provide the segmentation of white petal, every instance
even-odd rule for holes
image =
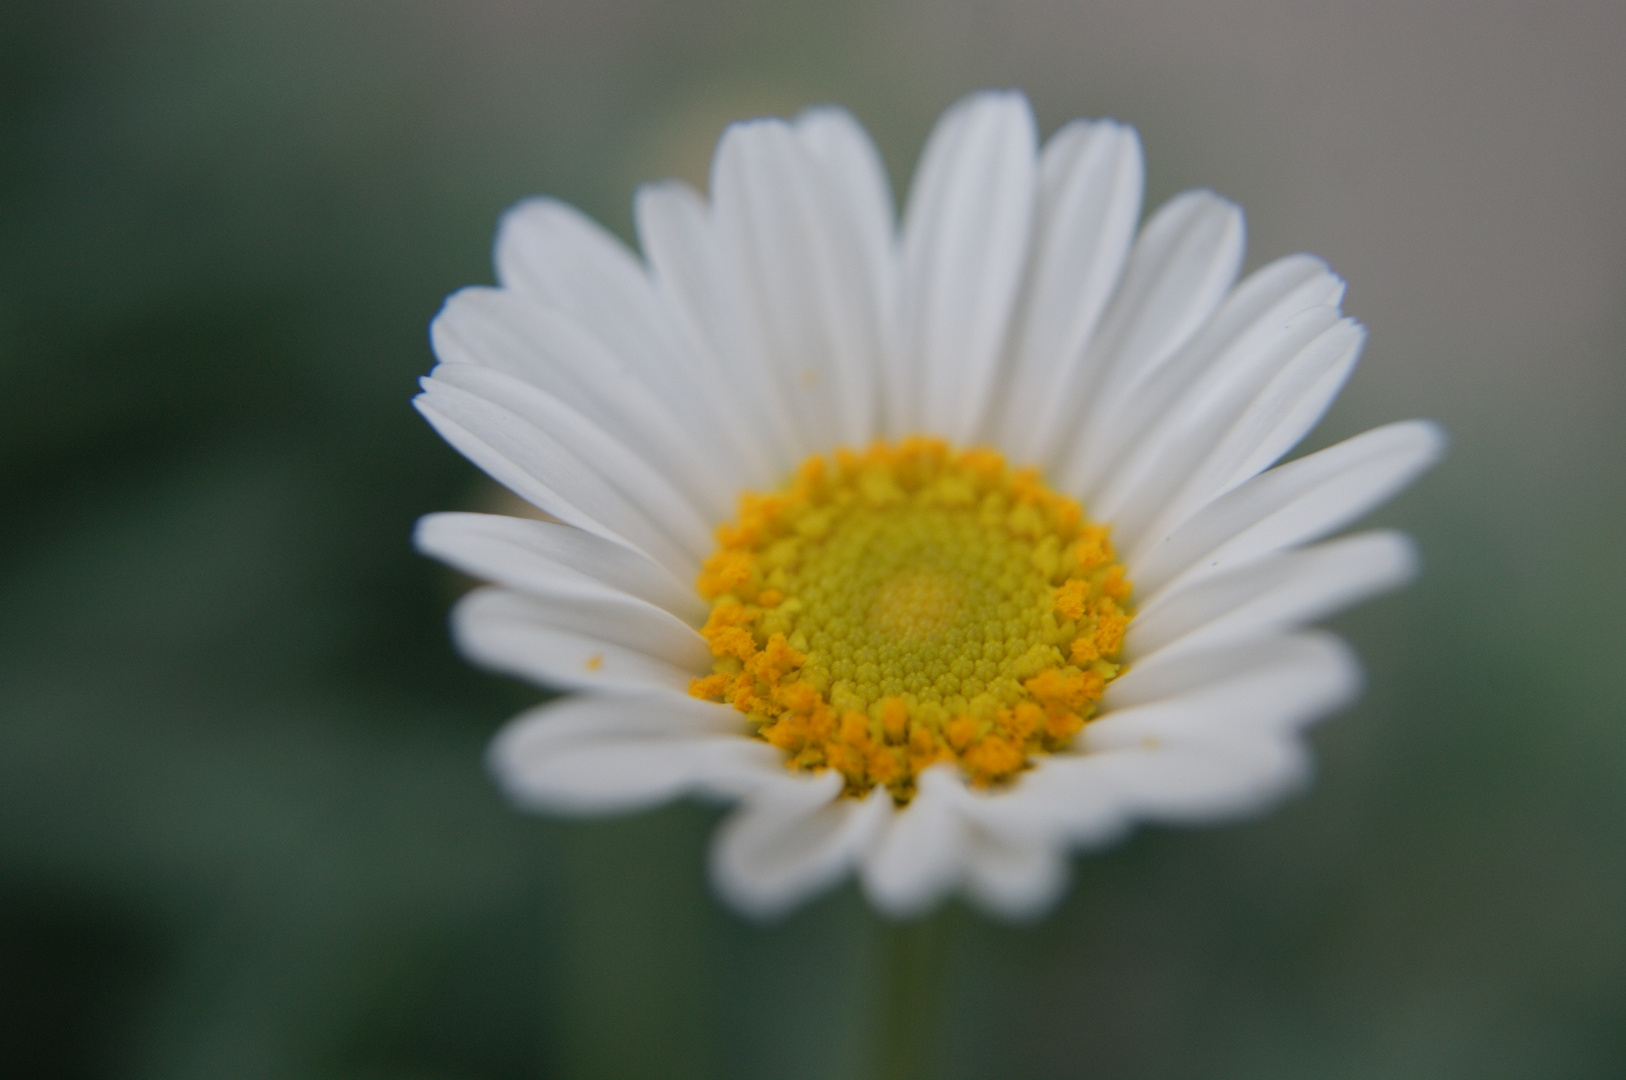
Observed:
[[[878,284],[870,279],[873,266],[857,221],[846,210],[840,190],[788,123],[770,119],[732,125],[721,140],[714,166],[712,212],[718,243],[742,304],[737,314],[760,360],[775,371],[805,452],[828,447],[833,442],[860,443],[873,431],[878,393],[875,374],[880,362],[881,330],[876,305]]]
[[[495,255],[499,282],[563,313],[604,344],[623,366],[631,367],[680,418],[695,418],[692,430],[705,436],[713,426],[700,420],[711,416],[717,388],[707,382],[654,283],[631,252],[614,236],[579,211],[554,199],[541,198],[524,201],[506,213],[499,229]]]
[[[602,695],[575,696],[534,709],[514,719],[499,732],[488,751],[488,765],[509,797],[524,806],[560,812],[593,813],[642,809],[687,794],[729,790],[783,768],[779,752],[740,733],[740,715],[731,708],[678,695]]]
[[[665,608],[536,553],[536,548],[564,548],[613,570],[632,570],[646,581],[663,572],[646,558],[567,526],[486,515],[459,515],[450,523],[434,521],[419,522],[418,543],[432,553],[437,545],[451,565],[521,592],[568,617],[585,608],[613,610],[625,632],[622,644],[641,645],[649,640],[687,639],[695,627]],[[583,541],[576,545],[561,544],[551,533],[572,533]]]
[[[1143,371],[1136,381],[1103,386],[1101,398],[1086,410],[1086,428],[1061,475],[1090,498],[1119,499],[1125,471],[1166,440],[1168,431],[1184,431],[1173,416],[1201,410],[1221,386],[1243,395],[1257,389],[1315,335],[1336,321],[1344,283],[1319,260],[1305,255],[1290,255],[1249,276],[1189,341],[1153,371]],[[1242,407],[1228,394],[1209,407],[1230,413]],[[1209,447],[1198,444],[1198,454]]]
[[[1394,532],[1373,532],[1279,554],[1227,572],[1214,574],[1165,590],[1137,613],[1126,636],[1125,655],[1132,666],[1169,650],[1189,650],[1255,638],[1307,624],[1381,592],[1398,587],[1414,577],[1418,563],[1415,547],[1407,537]]]
[[[1038,917],[1051,909],[1065,890],[1069,879],[1066,852],[1053,842],[1014,844],[974,832],[967,847],[965,869],[965,888],[972,901],[991,914],[1010,920],[1026,920]]]
[[[1291,359],[1252,400],[1217,443],[1199,457],[1196,463],[1180,462],[1179,468],[1193,473],[1176,495],[1167,496],[1150,525],[1141,530],[1143,544],[1167,534],[1197,511],[1275,462],[1310,430],[1325,412],[1353,369],[1365,339],[1364,329],[1352,321],[1344,318]]]
[[[967,838],[964,819],[955,810],[956,795],[965,788],[961,777],[951,766],[941,765],[929,767],[917,776],[917,794],[905,808],[895,811],[865,856],[862,869],[864,892],[872,904],[888,915],[901,919],[921,913],[961,881]]]
[[[1248,276],[1229,293],[1197,330],[1153,367],[1141,366],[1126,372],[1115,365],[1110,386],[1104,386],[1100,401],[1090,407],[1103,413],[1112,449],[1107,460],[1121,456],[1127,441],[1163,412],[1197,380],[1212,377],[1211,369],[1237,363],[1237,358],[1274,343],[1283,322],[1309,308],[1337,308],[1346,286],[1320,259],[1299,253],[1279,259]]]
[[[1209,319],[1234,281],[1241,264],[1244,238],[1241,209],[1211,192],[1197,189],[1175,197],[1154,213],[1137,238],[1117,290],[1083,364],[1076,369],[1078,383],[1057,391],[1067,396],[1067,416],[1077,424],[1076,444],[1058,453],[1059,479],[1069,490],[1092,490],[1104,468],[1103,433],[1123,404]]]
[[[1026,99],[1014,91],[971,95],[946,111],[927,142],[907,203],[902,239],[901,319],[906,385],[889,389],[887,423],[893,436],[920,429],[964,443],[974,437],[993,387],[1029,247],[1037,179],[1035,122]]]
[[[588,462],[663,532],[678,540],[691,555],[700,559],[713,548],[709,519],[650,459],[628,447],[625,443],[549,392],[486,367],[464,364],[437,364],[425,382],[426,391],[439,386],[454,387],[503,408],[554,439],[580,459]]]
[[[1029,771],[1023,773],[1006,799],[989,802],[1002,813],[1006,832],[1016,832],[1013,823],[1034,836],[1028,843],[1044,842],[1063,843],[1086,848],[1103,846],[1121,837],[1132,822],[1129,805],[1109,755],[1064,755],[1040,756]]]
[[[695,410],[696,420],[715,428],[742,459],[738,464],[756,487],[779,480],[794,461],[781,431],[785,418],[783,402],[771,393],[766,373],[750,354],[735,315],[740,305],[728,282],[713,238],[705,200],[689,186],[676,180],[642,185],[634,196],[635,221],[652,280],[688,345],[692,361],[681,374],[694,380],[701,401]]]
[[[606,345],[614,355],[643,374],[667,397],[683,393],[686,385],[673,361],[684,358],[653,286],[637,259],[617,238],[575,208],[551,198],[534,198],[518,204],[505,214],[499,228],[495,257],[498,279],[504,285],[568,315]]]
[[[786,775],[780,760],[780,776],[739,807],[721,826],[711,848],[711,876],[717,890],[734,908],[754,918],[770,918],[781,914],[845,877],[893,812],[890,794],[878,786],[865,800],[839,798],[843,778],[832,769],[816,775]]]
[[[483,471],[527,501],[563,521],[612,542],[640,551],[639,545],[623,533],[641,536],[653,530],[651,524],[623,499],[603,487],[574,456],[512,414],[452,387],[442,387],[434,403],[426,392],[413,399],[413,405],[450,444]],[[680,552],[664,544],[653,545],[669,571],[690,561]],[[538,477],[560,475],[566,494],[556,491]],[[591,488],[587,491],[576,490],[583,483]]]
[[[1185,739],[1221,743],[1246,730],[1276,733],[1296,729],[1346,702],[1360,688],[1359,666],[1342,640],[1322,632],[1303,633],[1215,646],[1202,650],[1172,650],[1136,665],[1108,687],[1101,716],[1087,724],[1079,740],[1090,751],[1133,745],[1148,735],[1165,742]]]
[[[1077,846],[1096,846],[1119,836],[1128,824],[1142,819],[1189,825],[1218,823],[1260,813],[1304,784],[1310,773],[1310,760],[1297,738],[1238,737],[1219,747],[1157,744],[1150,735],[1134,747],[1095,751],[1067,764],[1081,786],[1093,786],[1116,794],[1105,815],[1100,814],[1092,797],[1075,805],[1058,800],[1055,805],[1062,822],[1076,814]]]
[[[537,595],[546,594],[559,578],[573,578],[602,584],[659,607],[692,624],[699,625],[707,616],[707,606],[698,594],[645,555],[564,524],[488,514],[448,512],[428,515],[418,521],[413,538],[418,549],[468,574]]]
[[[660,395],[629,364],[565,313],[539,304],[533,297],[508,290],[479,287],[463,289],[449,297],[430,328],[436,355],[442,362],[479,365],[505,372],[560,399],[636,452],[715,518],[732,511],[732,496],[749,474],[740,464],[740,452],[722,436],[717,423],[706,424],[688,413],[683,403]]]
[[[692,677],[709,669],[712,659],[708,647],[694,630],[670,618],[656,619],[649,614],[656,610],[624,596],[548,603],[506,589],[487,588],[474,590],[459,601],[453,612],[453,630],[458,646],[471,660],[499,671],[559,688],[655,688],[684,693]]]
[[[1009,788],[978,792],[962,784],[948,790],[955,808],[968,825],[963,883],[972,900],[990,912],[1011,919],[1029,918],[1048,910],[1060,896],[1069,878],[1064,839],[1058,835],[1048,806],[1032,797],[1025,775]]]
[[[806,109],[795,121],[796,134],[823,164],[842,202],[844,214],[852,220],[860,254],[868,266],[879,333],[877,368],[871,376],[877,411],[871,418],[871,427],[862,433],[861,441],[866,442],[880,434],[880,403],[900,376],[900,329],[898,323],[899,258],[897,228],[890,183],[881,156],[863,126],[847,111],[830,105]]]
[[[1269,340],[1241,343],[1237,349],[1229,350],[1156,416],[1148,419],[1143,431],[1129,442],[1126,454],[1117,462],[1094,499],[1094,512],[1113,523],[1118,544],[1132,552],[1153,518],[1174,502],[1177,494],[1212,457],[1231,429],[1273,378],[1302,355],[1345,355],[1353,348],[1352,324],[1339,322],[1336,308],[1317,305],[1273,323]]]
[[[884,165],[874,144],[862,126],[845,110],[830,105],[806,110],[796,118],[794,129],[801,142],[822,162],[843,206],[843,216],[851,221],[855,240],[868,268],[867,279],[875,285],[883,311],[890,306],[890,296],[896,289],[896,230],[890,186]]]
[[[1139,141],[1134,129],[1108,121],[1075,121],[1062,127],[1046,144],[1041,155],[1039,193],[1030,270],[1014,332],[1013,364],[1003,387],[1005,407],[991,439],[1015,460],[1052,466],[1051,453],[1080,406],[1066,391],[1079,392],[1091,379],[1079,368],[1088,360],[1101,361],[1085,352],[1127,261],[1141,205],[1144,165]]]
[[[636,456],[546,393],[490,370],[467,365],[440,365],[422,382],[425,391],[413,402],[446,440],[496,480],[562,521],[645,552],[680,578],[694,575],[710,545],[704,523],[693,510]]]
[[[763,464],[772,481],[780,481],[805,456],[778,378],[759,354],[758,332],[753,327],[754,312],[734,279],[711,207],[685,184],[662,184],[649,186],[649,197],[639,199],[639,234],[655,278],[671,303],[716,359],[724,382],[743,403],[748,420],[757,421],[753,437],[763,448]],[[723,149],[712,157],[712,169],[716,170]]]
[[[1208,506],[1125,565],[1141,594],[1149,601],[1160,589],[1182,574],[1206,574],[1252,561],[1279,550],[1328,535],[1390,497],[1440,458],[1445,446],[1444,433],[1427,421],[1407,421],[1381,427],[1258,475]]]

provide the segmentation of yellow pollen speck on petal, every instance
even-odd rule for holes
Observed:
[[[584,664],[585,669],[590,672],[596,672],[602,668],[604,661],[604,655],[601,653],[592,653],[586,660]]]
[[[1040,754],[1066,749],[1094,712],[1108,682],[1117,675],[1132,588],[1115,556],[1107,527],[1088,521],[1079,503],[1053,492],[1036,469],[1011,469],[998,452],[984,446],[958,450],[942,440],[918,436],[807,458],[779,492],[741,494],[737,517],[716,529],[718,548],[704,563],[696,585],[712,608],[701,633],[715,659],[713,672],[690,681],[693,696],[731,704],[746,716],[754,734],[783,752],[792,770],[838,770],[851,797],[884,785],[899,805],[912,799],[920,771],[940,762],[954,763],[975,787],[1010,782]]]

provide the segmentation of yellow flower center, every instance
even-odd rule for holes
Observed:
[[[936,762],[955,762],[974,786],[1007,782],[1039,754],[1065,748],[1094,712],[1106,684],[1117,675],[1131,589],[1104,527],[1088,522],[1077,502],[1050,491],[1034,469],[1014,470],[991,448],[952,449],[942,440],[914,437],[807,459],[784,490],[769,494],[742,493],[737,520],[717,528],[718,550],[706,561],[696,587],[713,606],[703,632],[716,659],[712,673],[691,682],[694,696],[730,703],[748,717],[753,733],[784,751],[792,769],[841,771],[847,795],[858,796],[885,784],[899,804],[912,798],[917,773]]]

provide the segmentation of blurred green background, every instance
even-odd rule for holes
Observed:
[[[1622,725],[1626,435],[1626,8],[1616,3],[1327,3],[1011,0],[829,0],[823,3],[464,0],[13,0],[0,8],[0,1067],[21,1078],[843,1077],[859,1073],[874,1033],[876,924],[850,886],[767,928],[741,924],[707,896],[701,858],[716,809],[687,805],[609,822],[541,821],[505,809],[480,768],[484,740],[536,691],[471,671],[450,652],[443,619],[461,583],[408,551],[411,522],[427,510],[494,505],[495,493],[407,407],[431,360],[424,330],[444,293],[489,278],[491,230],[502,208],[535,191],[563,196],[627,235],[634,184],[673,173],[697,180],[725,120],[833,100],[850,106],[878,137],[900,191],[931,120],[960,93],[989,84],[1026,87],[1047,132],[1074,115],[1112,115],[1139,125],[1149,154],[1150,204],[1193,184],[1216,187],[1249,211],[1251,264],[1307,248],[1351,279],[1347,308],[1373,329],[1365,364],[1314,442],[1408,415],[1439,417],[1455,441],[1449,462],[1377,517],[1419,536],[1430,566],[1420,586],[1337,620],[1368,661],[1364,701],[1316,732],[1321,777],[1308,795],[1253,823],[1216,830],[1147,829],[1111,853],[1078,860],[1070,899],[1037,928],[1009,928],[954,910],[942,1077],[1586,1078],[1626,1076],[1626,725]]]

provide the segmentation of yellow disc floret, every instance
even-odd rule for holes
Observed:
[[[702,633],[716,658],[712,673],[691,682],[696,697],[729,703],[746,715],[754,734],[784,751],[793,769],[838,769],[851,796],[885,785],[899,804],[912,798],[917,773],[936,762],[954,762],[975,786],[1005,782],[1028,766],[1032,755],[1066,747],[1094,712],[1107,684],[1118,674],[1131,587],[1114,555],[1107,528],[1088,522],[1077,502],[1049,491],[1034,469],[1014,470],[990,448],[952,449],[943,441],[918,437],[807,459],[783,491],[741,495],[738,519],[717,529],[719,548],[706,562],[696,585],[712,606]]]

